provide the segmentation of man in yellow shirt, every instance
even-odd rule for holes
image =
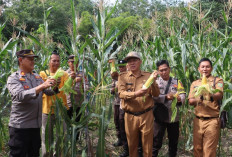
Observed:
[[[43,157],[52,156],[52,152],[46,152],[45,141],[45,130],[47,123],[48,119],[48,115],[51,113],[50,119],[48,123],[48,129],[49,145],[51,145],[53,140],[53,128],[55,124],[55,119],[54,110],[56,98],[56,96],[62,100],[64,105],[68,108],[66,97],[66,96],[63,91],[59,92],[57,90],[58,94],[55,96],[48,96],[44,94],[43,96],[42,115],[42,155]],[[51,56],[50,58],[49,65],[49,70],[43,71],[40,72],[40,75],[44,81],[50,76],[53,76],[56,72],[57,70],[60,66],[60,57],[58,53],[54,51]],[[64,84],[64,83],[68,78],[69,76],[67,75],[69,74],[64,71],[64,75],[59,78],[58,81],[59,82],[58,89],[62,88]]]

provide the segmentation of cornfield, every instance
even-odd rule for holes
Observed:
[[[152,36],[148,37],[142,32],[133,34],[129,24],[120,28],[107,28],[107,22],[114,13],[117,4],[109,11],[104,5],[103,0],[100,1],[96,14],[90,20],[93,26],[93,35],[81,36],[77,30],[79,24],[77,13],[73,0],[70,0],[72,15],[71,25],[69,25],[69,33],[70,41],[65,40],[61,43],[52,42],[52,37],[49,33],[47,20],[53,7],[44,8],[44,20],[43,22],[45,31],[38,35],[34,35],[30,32],[26,32],[22,27],[15,25],[12,38],[7,41],[3,40],[2,35],[7,23],[0,21],[0,71],[1,71],[0,84],[0,156],[8,156],[8,149],[7,144],[8,138],[8,123],[11,101],[10,96],[6,87],[6,83],[8,76],[18,68],[17,63],[16,52],[21,49],[33,49],[39,57],[35,69],[38,72],[48,68],[49,56],[54,49],[57,48],[62,58],[61,67],[67,70],[67,57],[70,53],[79,57],[79,68],[84,72],[90,83],[90,88],[84,91],[84,101],[81,108],[82,116],[80,122],[75,122],[76,115],[70,120],[66,114],[66,110],[60,101],[56,102],[55,114],[57,121],[55,126],[58,134],[56,141],[57,145],[48,146],[48,142],[46,142],[48,150],[54,150],[63,156],[96,156],[98,157],[119,155],[117,151],[109,150],[108,145],[110,136],[112,129],[112,96],[109,90],[111,82],[110,71],[109,58],[117,57],[121,60],[129,51],[136,51],[141,53],[142,57],[142,69],[151,72],[156,69],[156,62],[162,59],[167,59],[171,66],[171,75],[181,80],[187,93],[189,92],[191,83],[199,77],[198,67],[198,63],[201,58],[206,57],[212,60],[213,64],[213,75],[223,78],[225,84],[223,102],[221,109],[228,111],[228,116],[229,120],[226,129],[222,130],[221,137],[217,152],[219,156],[227,156],[232,155],[232,151],[231,142],[225,140],[229,137],[230,129],[232,126],[232,105],[231,101],[232,85],[231,81],[232,57],[232,31],[229,25],[231,13],[231,2],[225,3],[225,8],[221,12],[221,18],[225,23],[224,30],[218,29],[217,21],[210,21],[208,16],[212,9],[202,12],[200,2],[195,2],[181,8],[171,7],[167,8],[165,15],[157,14],[153,17],[154,30],[150,30]],[[179,149],[179,153],[191,156],[192,152],[193,107],[189,106],[187,101],[181,108],[181,112]],[[68,130],[64,133],[62,124],[65,120]],[[81,131],[80,142],[76,141],[77,132]]]

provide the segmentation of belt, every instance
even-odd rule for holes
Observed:
[[[203,120],[207,120],[215,118],[220,118],[218,117],[202,117],[196,116],[196,118]]]
[[[131,114],[135,116],[138,116],[143,114],[151,110],[152,109],[154,108],[152,107],[149,108],[143,111],[139,112],[135,112],[125,111],[126,113]]]

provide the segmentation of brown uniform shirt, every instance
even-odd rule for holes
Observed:
[[[203,102],[198,104],[195,108],[195,115],[201,117],[219,117],[219,105],[217,101],[213,101],[213,102],[205,100],[203,100]],[[197,79],[199,80],[194,81],[191,85],[189,94],[188,99],[193,98],[194,98],[194,88],[195,88],[201,85],[201,79]],[[220,78],[216,78],[215,84],[215,88],[220,90],[222,93],[223,95],[223,85],[224,87],[223,80]],[[208,78],[207,79],[207,83],[208,81],[209,85],[213,87],[215,77],[211,76]]]
[[[151,73],[142,71],[138,77],[134,76],[132,72],[130,71],[128,71],[120,74],[118,82],[118,90],[119,96],[122,100],[121,106],[123,110],[133,112],[141,112],[149,108],[154,106],[154,102],[152,98],[152,96],[156,96],[155,97],[159,96],[160,93],[159,88],[155,80],[154,82],[149,89],[148,92],[145,96],[141,97],[135,97],[135,91],[141,90],[143,85],[149,77]]]

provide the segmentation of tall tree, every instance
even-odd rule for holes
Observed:
[[[147,17],[149,16],[148,12],[149,14],[149,4],[148,0],[123,0],[119,3],[118,8],[118,14],[125,12],[129,12],[130,14],[130,15],[134,16],[138,15],[143,17]]]

